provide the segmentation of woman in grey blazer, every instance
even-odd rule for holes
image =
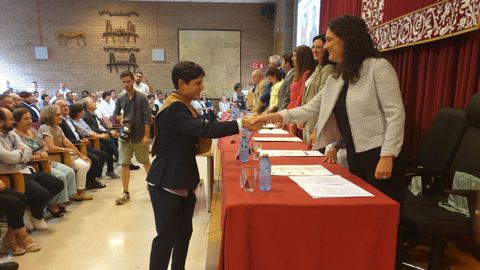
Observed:
[[[395,200],[401,203],[402,199],[405,167],[402,151],[404,132],[405,113],[397,76],[393,68],[388,61],[380,57],[368,32],[365,22],[359,17],[347,15],[337,18],[330,22],[326,35],[326,43],[324,47],[329,53],[329,60],[337,64],[335,72],[327,80],[323,89],[309,103],[297,108],[276,113],[257,117],[255,121],[268,121],[288,123],[299,123],[307,121],[318,116],[316,140],[313,145],[313,149],[318,149],[338,140],[343,142],[347,150],[347,158],[350,171]]]

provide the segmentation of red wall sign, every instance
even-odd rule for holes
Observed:
[[[259,69],[263,69],[265,65],[263,62],[252,62],[251,66],[253,70]]]

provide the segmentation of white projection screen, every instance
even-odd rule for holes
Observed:
[[[202,66],[206,74],[204,81],[205,92],[208,98],[218,98],[223,94],[230,95],[233,91],[234,84],[241,81],[240,73],[241,49],[241,31],[209,30],[178,30],[179,61],[192,61]]]
[[[298,0],[297,6],[296,37],[296,46],[303,45],[311,46],[314,37],[319,34],[320,11],[321,1],[319,0]]]

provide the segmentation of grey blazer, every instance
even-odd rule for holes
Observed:
[[[277,107],[279,111],[282,110],[286,109],[290,102],[290,87],[293,80],[294,76],[295,73],[293,67],[287,74],[281,87],[278,94],[278,102]]]
[[[362,64],[359,81],[350,84],[346,99],[346,107],[356,152],[363,152],[381,146],[381,156],[398,156],[403,144],[404,134],[405,113],[397,76],[395,71],[388,61],[382,58],[368,58]],[[309,103],[297,108],[279,112],[283,119],[283,123],[297,122],[304,122],[318,115],[317,130],[317,139],[312,149],[318,149],[341,138],[336,121],[332,112],[344,82],[341,76],[337,78],[330,76],[326,81],[324,89],[317,94]]]

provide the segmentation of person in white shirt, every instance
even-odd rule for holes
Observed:
[[[229,102],[224,94],[223,93],[218,104],[219,106],[219,110],[217,114],[218,120],[221,120],[222,114],[227,111],[230,107],[231,106],[230,102]]]
[[[143,76],[143,72],[139,71],[138,70],[135,74],[135,78],[134,89],[146,95],[150,94],[151,90],[149,86],[146,84],[142,82]]]
[[[96,115],[102,118],[104,117],[109,118],[113,115],[113,112],[115,108],[115,104],[113,103],[112,105],[111,100],[111,92],[107,90],[102,93],[102,98],[98,107],[99,113]]]
[[[165,95],[160,91],[158,91],[154,103],[155,104],[160,108],[162,107],[165,97]]]
[[[57,91],[58,93],[62,93],[64,95],[64,99],[67,93],[72,92],[69,88],[66,88],[66,83],[62,81],[61,83],[60,81],[59,87],[60,87]]]

